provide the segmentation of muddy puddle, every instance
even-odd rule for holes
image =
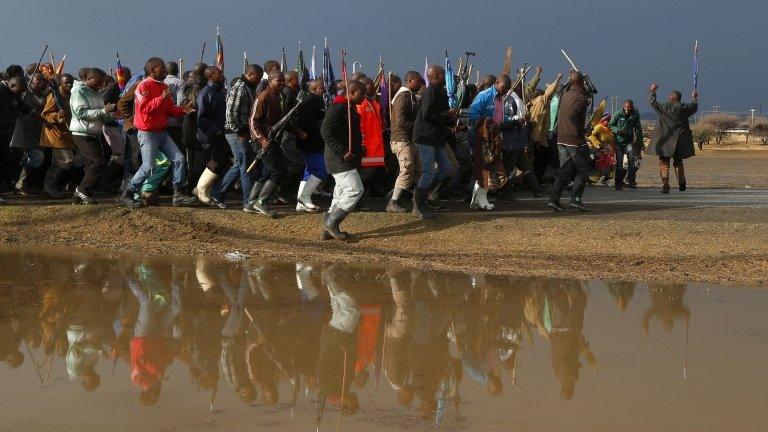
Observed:
[[[244,259],[110,256],[89,252],[0,249],[0,431],[202,431],[219,430],[332,431],[336,430],[563,431],[766,431],[768,336],[768,291],[704,285],[538,279],[418,271],[369,265],[285,264]]]

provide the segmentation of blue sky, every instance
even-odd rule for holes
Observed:
[[[115,51],[119,51],[124,65],[139,68],[148,57],[184,58],[187,66],[199,59],[202,40],[208,41],[206,61],[213,61],[216,25],[221,27],[229,75],[240,68],[244,49],[252,62],[262,63],[269,58],[279,59],[280,49],[285,44],[290,66],[295,65],[297,44],[301,40],[308,62],[313,44],[320,48],[327,35],[338,71],[338,49],[346,48],[351,60],[361,61],[364,71],[374,73],[379,54],[383,54],[387,69],[403,74],[410,66],[422,71],[425,55],[433,62],[442,62],[444,49],[448,49],[453,63],[466,50],[476,51],[475,66],[483,73],[499,73],[506,45],[515,47],[514,64],[530,61],[543,67],[546,80],[568,67],[558,51],[564,47],[583,70],[588,71],[603,97],[633,98],[643,111],[647,111],[647,86],[657,80],[665,93],[676,88],[690,95],[692,84],[692,43],[698,39],[701,46],[700,88],[702,105],[706,110],[717,104],[722,110],[746,112],[762,102],[768,112],[768,97],[763,83],[768,77],[768,58],[765,54],[765,22],[768,15],[768,4],[765,0],[701,1],[681,0],[485,1],[404,1],[400,0],[347,2],[338,0],[275,2],[235,0],[200,1],[136,0],[119,2],[112,0],[5,0],[0,18],[0,62],[4,68],[13,63],[26,64],[34,62],[47,42],[59,58],[66,52],[69,72],[83,66],[113,67]]]

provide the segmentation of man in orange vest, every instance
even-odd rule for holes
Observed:
[[[362,103],[357,105],[357,111],[360,117],[361,132],[363,137],[363,156],[361,164],[361,169],[376,169],[385,167],[384,156],[383,133],[381,119],[381,111],[380,104],[375,100],[376,90],[373,80],[367,77],[363,77],[359,80],[365,85],[366,92],[366,96]],[[364,177],[369,179],[374,176],[369,175]]]

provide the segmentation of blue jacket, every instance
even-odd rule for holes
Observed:
[[[520,121],[524,118],[525,112],[524,108],[520,109],[519,105],[514,96],[504,95],[502,98],[503,101],[504,113],[503,121],[501,125],[503,146],[505,150],[519,150],[527,147],[527,127],[521,127]],[[491,86],[477,95],[470,106],[469,114],[470,122],[475,123],[481,118],[487,117],[494,118],[495,109],[494,98],[499,94],[495,86]]]
[[[224,133],[226,118],[226,94],[222,85],[214,83],[210,83],[200,91],[197,98],[197,115],[198,139],[202,141],[207,141],[216,136]]]

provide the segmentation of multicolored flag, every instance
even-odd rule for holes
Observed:
[[[311,63],[309,72],[309,76],[311,80],[313,80],[317,78],[316,73],[315,58],[316,50],[316,46],[313,46],[312,52]]]
[[[455,95],[456,91],[456,84],[452,66],[448,57],[448,53],[446,49],[445,56],[445,74],[446,88],[449,100],[449,107],[453,109],[457,104]]]
[[[219,27],[217,27],[217,40],[216,51],[215,66],[219,68],[223,74],[224,70],[224,52],[222,39],[219,31]]]
[[[282,53],[280,67],[280,71],[284,73],[287,72],[287,60],[284,45],[282,48]]]
[[[697,92],[698,84],[698,78],[699,60],[698,56],[699,54],[699,50],[698,41],[695,41],[693,53],[693,90]]]
[[[121,92],[125,89],[126,83],[127,81],[125,72],[122,67],[121,62],[119,57],[119,53],[116,53],[117,60],[115,74],[118,85]],[[63,58],[62,60],[62,66],[63,64]]]

